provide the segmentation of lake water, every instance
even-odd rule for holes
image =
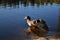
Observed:
[[[24,33],[24,29],[28,27],[25,20],[24,21],[24,17],[28,15],[29,16],[33,19],[35,19],[40,18],[45,20],[49,28],[49,34],[54,34],[55,36],[56,33],[59,21],[58,21],[60,14],[60,4],[59,3],[60,1],[58,0],[58,2],[54,1],[50,1],[52,2],[48,1],[50,2],[42,1],[37,0],[39,1],[35,0],[36,1],[32,0],[34,1],[30,0],[31,1],[25,0],[21,0],[15,1],[17,0],[13,1],[15,0],[11,1],[9,1],[5,0],[7,1],[1,0],[0,3],[0,40],[24,40],[25,38]]]

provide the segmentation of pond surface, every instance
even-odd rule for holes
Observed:
[[[55,36],[56,33],[59,21],[58,21],[60,13],[60,7],[59,9],[60,5],[58,0],[57,4],[56,1],[49,2],[51,1],[47,2],[45,1],[41,1],[37,0],[39,1],[35,0],[36,1],[32,0],[34,1],[29,0],[31,1],[25,0],[14,1],[10,2],[6,0],[7,1],[3,1],[1,0],[0,3],[0,40],[24,40],[25,39],[24,32],[25,28],[27,28],[28,27],[25,20],[24,21],[24,17],[28,15],[29,16],[33,19],[35,19],[40,18],[45,20],[49,28],[49,34],[54,34]]]

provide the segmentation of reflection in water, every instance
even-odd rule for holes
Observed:
[[[46,4],[46,6],[49,2],[52,6],[54,4],[52,3],[60,4],[60,0],[0,0],[0,6],[4,6],[6,9],[7,6],[12,7],[19,7],[19,4],[23,4],[24,6],[25,7],[29,5],[30,4],[32,5],[30,6],[35,6],[35,3],[38,8],[41,4],[42,5]]]

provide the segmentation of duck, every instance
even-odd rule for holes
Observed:
[[[25,18],[24,18],[27,22],[27,23],[29,26],[36,25],[36,20],[31,20],[30,16],[25,16]]]
[[[37,19],[31,20],[30,16],[25,16],[24,19],[26,20],[28,25],[31,26],[33,25],[36,26],[39,24],[45,24],[45,21],[42,19]]]
[[[40,34],[44,34],[43,35],[47,33],[49,30],[49,29],[46,23],[43,19],[37,19],[31,20],[30,16],[25,16],[25,18],[24,19],[28,22],[26,23],[30,26],[26,29],[26,33],[30,34],[30,32],[31,32],[38,35],[39,37]]]

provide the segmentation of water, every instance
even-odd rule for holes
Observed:
[[[59,6],[60,8],[60,2],[59,4],[60,0],[58,0],[58,3],[56,0],[54,1],[55,0],[52,1],[48,0],[50,1],[47,0],[47,3],[46,0],[45,1],[35,0],[36,1],[32,0],[28,1],[29,0],[16,0],[18,1],[14,0],[13,1],[11,0],[8,1],[8,0],[3,1],[5,0],[1,0],[0,3],[0,40],[24,40],[25,39],[24,32],[25,28],[27,28],[28,27],[24,19],[24,17],[28,15],[29,16],[33,19],[35,19],[39,18],[44,19],[49,27],[49,34],[56,34],[57,28],[59,25],[58,26],[59,20],[58,22],[60,11]]]

